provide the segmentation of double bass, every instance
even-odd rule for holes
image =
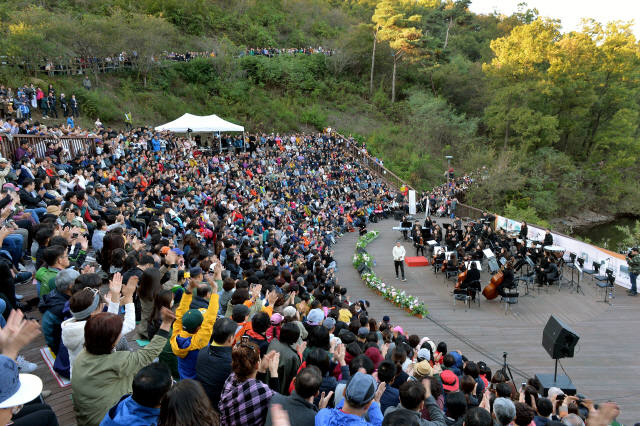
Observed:
[[[488,300],[493,300],[499,296],[497,289],[499,285],[503,282],[504,276],[502,271],[504,267],[503,265],[498,272],[493,276],[489,284],[483,289],[482,293],[484,297]]]

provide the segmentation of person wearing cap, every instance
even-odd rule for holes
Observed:
[[[406,410],[415,415],[420,426],[445,426],[446,424],[442,410],[440,409],[431,393],[430,379],[423,379],[422,382],[411,380],[407,381],[400,386],[399,391],[399,396],[400,402],[397,406],[388,408],[385,412],[385,417],[398,410]],[[426,420],[421,417],[421,410],[426,406],[430,416],[430,421]]]
[[[58,426],[57,416],[48,405],[31,403],[42,393],[43,385],[41,378],[31,374],[21,374],[16,359],[20,351],[39,334],[39,325],[34,321],[27,321],[23,319],[23,315],[17,311],[12,311],[7,321],[8,326],[1,330],[3,344],[0,359],[0,424],[5,425],[14,424],[18,426]]]
[[[637,278],[640,273],[640,262],[639,249],[635,246],[625,257],[628,264],[629,276],[630,276],[631,288],[627,292],[629,296],[637,296]]]
[[[181,299],[179,307],[176,313],[176,321],[173,327],[173,333],[171,337],[171,345],[174,352],[178,357],[178,365],[181,379],[196,379],[196,363],[198,352],[208,344],[211,336],[213,326],[217,317],[219,296],[217,292],[217,284],[211,277],[208,281],[213,293],[210,298],[208,308],[204,314],[199,309],[189,309],[193,296],[193,292],[200,283],[195,280],[190,280]]]
[[[380,399],[386,388],[386,383],[378,384],[372,376],[361,372],[356,372],[349,380],[344,388],[343,393],[344,398],[337,404],[336,408],[325,408],[320,410],[316,416],[315,421],[315,426],[381,426],[383,421],[383,417],[380,407]],[[369,416],[369,421],[365,421],[362,417],[365,413]]]
[[[445,394],[452,392],[455,392],[459,390],[459,380],[455,373],[450,370],[445,370],[440,373],[440,377]]]
[[[360,327],[358,330],[357,339],[356,344],[358,344],[363,352],[365,351],[366,342],[366,338],[369,333],[369,329],[366,327]]]

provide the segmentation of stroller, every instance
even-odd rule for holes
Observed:
[[[437,218],[438,217],[442,217],[446,216],[447,210],[447,206],[443,204],[443,205],[439,207],[436,213]]]

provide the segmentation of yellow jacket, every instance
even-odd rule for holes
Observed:
[[[212,294],[209,303],[208,308],[203,315],[204,319],[200,328],[196,333],[192,334],[184,330],[182,324],[182,317],[188,311],[192,300],[193,294],[186,294],[186,291],[182,297],[179,307],[176,313],[176,320],[173,325],[173,332],[170,341],[172,349],[175,355],[182,358],[186,357],[190,351],[201,349],[208,345],[211,337],[213,326],[217,317],[219,306],[219,294]],[[190,346],[186,348],[179,347],[177,340],[178,336],[182,338],[191,338]]]

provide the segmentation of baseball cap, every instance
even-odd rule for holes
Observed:
[[[403,327],[397,326],[392,330],[395,332],[397,332],[401,334],[402,335],[404,335],[404,332],[402,328]]]
[[[67,174],[68,173],[64,170],[59,170],[58,173],[59,176],[63,176]]]
[[[166,254],[170,251],[170,247],[166,246],[164,246],[163,248],[162,246],[160,253],[162,254]]]
[[[386,315],[383,318],[383,322],[385,323],[389,323],[390,321],[390,317]]]
[[[194,267],[190,269],[190,273],[191,277],[194,277],[198,275],[202,274],[202,268],[200,267]]]
[[[4,355],[0,355],[0,381],[3,385],[0,388],[0,409],[2,409],[20,406],[35,399],[41,392],[43,387],[42,380],[37,376],[30,374],[19,374],[19,369],[17,363],[12,359]]]
[[[365,327],[360,327],[358,330],[358,337],[366,337],[369,333],[369,329]]]
[[[447,391],[452,392],[458,391],[459,387],[459,381],[457,376],[453,372],[449,370],[445,370],[440,374],[441,382],[442,380],[443,389]]]
[[[283,318],[283,316],[282,315],[278,313],[274,313],[271,317],[271,324],[274,325],[279,325],[281,322]]]
[[[184,255],[184,251],[182,251],[182,250],[178,248],[175,248],[170,251],[172,251],[178,255],[180,256]]]
[[[417,356],[418,361],[430,361],[431,357],[430,351],[428,349],[424,348],[423,348],[418,351]]]
[[[183,329],[189,333],[193,333],[203,322],[203,315],[200,310],[196,309],[190,309],[183,315],[182,320]]]
[[[0,158],[0,163],[9,163],[9,160],[5,159],[7,158],[1,157]]]
[[[317,308],[312,310],[311,310],[307,316],[307,323],[310,325],[317,325],[321,323],[325,318],[324,313],[321,309]]]
[[[366,404],[374,398],[377,387],[376,380],[370,375],[358,372],[349,379],[349,380],[345,388],[345,398],[347,402],[360,406]]]
[[[335,319],[329,317],[325,319],[322,324],[323,325],[328,329],[330,330],[334,327],[336,322]]]

